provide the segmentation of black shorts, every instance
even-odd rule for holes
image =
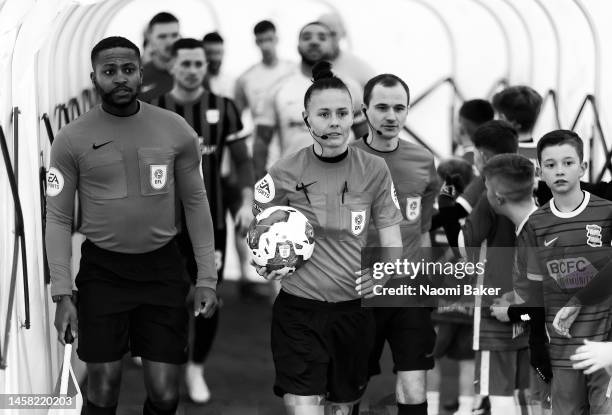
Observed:
[[[234,219],[242,204],[242,189],[236,181],[235,179],[230,176],[229,178],[223,176],[221,180],[222,182],[223,194],[222,194],[224,209],[228,210]]]
[[[87,240],[83,243],[80,267],[76,280],[78,291],[78,329],[79,341],[77,352],[80,359],[89,363],[99,363],[117,361],[130,349],[133,355],[152,361],[176,364],[183,364],[187,358],[188,311],[185,302],[190,285],[185,275],[183,260],[174,241],[154,251],[141,254],[123,254],[102,249]]]
[[[366,388],[368,377],[367,361],[372,345],[374,333],[374,323],[372,314],[370,309],[361,308],[359,300],[336,303],[328,303],[294,296],[281,290],[274,304],[271,337],[272,350],[276,373],[274,393],[281,397],[287,393],[302,396],[323,395],[329,402],[342,403],[353,403],[360,399]]]
[[[376,331],[375,344],[370,357],[369,371],[370,377],[381,373],[379,361],[383,351],[385,341],[389,341],[394,363],[393,372],[402,371],[428,370],[434,368],[433,352],[436,336],[431,319],[431,308],[421,307],[377,307],[372,308],[376,324]]]
[[[434,357],[439,358],[446,356],[451,359],[456,360],[464,360],[473,359],[475,353],[473,349],[473,324],[467,324],[452,322],[439,322],[437,325],[438,329],[437,336],[436,345],[434,349]]]

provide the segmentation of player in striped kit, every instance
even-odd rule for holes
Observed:
[[[585,173],[587,165],[583,160],[583,142],[577,134],[566,130],[555,130],[543,136],[538,143],[537,154],[542,176],[553,193],[553,199],[530,216],[527,226],[531,246],[538,249],[530,249],[527,264],[527,278],[539,287],[546,313],[546,322],[550,340],[549,350],[553,369],[552,390],[552,408],[554,414],[573,414],[580,413],[605,414],[612,413],[612,401],[604,395],[611,379],[603,370],[587,375],[573,369],[570,357],[585,340],[599,341],[610,340],[612,317],[610,310],[612,299],[608,297],[594,305],[582,305],[575,297],[610,260],[611,253],[612,203],[580,189],[580,177]],[[573,307],[573,312],[561,321],[555,317],[564,306]]]
[[[474,336],[473,347],[476,351],[475,362],[476,367],[475,376],[476,394],[490,397],[492,414],[516,411],[519,403],[515,397],[516,390],[522,391],[529,387],[529,378],[528,339],[525,334],[517,336],[511,325],[500,322],[488,312],[494,299],[486,296],[476,297],[474,317]],[[464,247],[473,262],[486,260],[485,272],[478,284],[484,284],[491,287],[501,288],[502,293],[511,292],[513,288],[512,279],[513,255],[507,255],[508,250],[513,252],[516,240],[514,225],[509,219],[496,213],[491,206],[485,194],[481,194],[478,202],[468,217],[459,237],[459,246]],[[518,139],[516,131],[508,122],[495,120],[480,126],[474,135],[474,143],[476,147],[476,163],[481,171],[488,160],[497,154],[516,153],[518,146]]]
[[[242,128],[238,111],[230,99],[218,96],[204,89],[202,85],[205,69],[205,61],[202,43],[198,40],[185,38],[175,42],[172,49],[174,86],[170,92],[152,100],[152,103],[181,115],[198,134],[202,159],[202,172],[212,213],[215,238],[215,260],[220,278],[222,279],[225,256],[226,238],[225,213],[220,169],[224,147],[228,149],[238,170],[237,175],[241,181],[242,205],[237,214],[237,226],[244,232],[252,219],[251,208],[252,203],[253,167],[244,141],[237,134]],[[194,337],[186,373],[188,392],[193,401],[201,403],[208,401],[210,393],[203,377],[203,364],[211,348],[217,329],[219,314],[218,312],[210,319],[196,318],[193,323]],[[193,279],[196,271],[189,235],[184,228],[179,237],[179,242],[187,261],[187,271]]]

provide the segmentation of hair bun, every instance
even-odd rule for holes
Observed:
[[[328,78],[333,78],[335,77],[331,70],[332,66],[330,62],[326,61],[320,61],[313,66],[312,71],[313,81],[315,82],[321,79]]]

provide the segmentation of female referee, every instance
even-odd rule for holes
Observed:
[[[314,140],[313,144],[278,161],[255,186],[255,213],[271,206],[289,205],[301,211],[314,227],[316,243],[312,258],[294,272],[281,280],[282,288],[274,304],[271,339],[276,374],[274,393],[283,398],[288,414],[349,414],[354,403],[359,401],[366,387],[368,376],[368,356],[374,340],[374,322],[371,312],[360,305],[359,295],[371,295],[371,275],[361,273],[360,249],[366,245],[367,230],[371,220],[376,225],[382,247],[402,247],[399,224],[402,220],[389,171],[383,159],[347,145],[353,120],[351,96],[345,84],[331,72],[331,65],[327,62],[321,62],[313,67],[313,83],[305,93],[303,119]],[[267,279],[276,279],[279,275],[262,267],[257,271]],[[355,290],[357,273],[364,282]]]

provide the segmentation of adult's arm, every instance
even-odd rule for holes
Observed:
[[[78,165],[70,144],[69,136],[62,130],[58,134],[51,148],[50,168],[47,174],[47,202],[46,225],[46,248],[51,280],[51,295],[72,295],[71,258],[72,250],[71,239],[75,194],[78,182]]]
[[[185,123],[185,127],[191,130],[188,136],[183,139],[184,145],[179,149],[175,162],[175,175],[178,195],[183,204],[188,232],[190,237],[198,270],[197,275],[196,287],[206,287],[215,290],[217,283],[217,275],[214,257],[214,234],[211,214],[204,184],[200,172],[200,154],[195,133]]]

